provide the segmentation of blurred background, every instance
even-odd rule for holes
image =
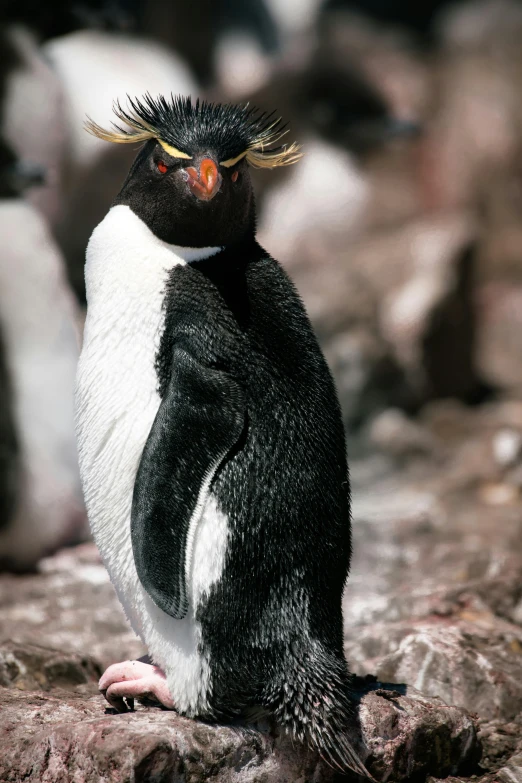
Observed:
[[[50,558],[56,550],[88,539],[75,456],[72,397],[85,303],[83,267],[86,242],[116,195],[136,150],[104,143],[83,131],[85,114],[104,126],[110,124],[112,101],[148,92],[192,94],[219,101],[249,102],[282,115],[305,154],[299,165],[271,172],[255,172],[259,242],[286,267],[302,295],[336,380],[343,410],[353,482],[355,558],[345,602],[347,656],[355,670],[409,683],[478,712],[484,720],[516,721],[522,709],[522,687],[516,674],[522,660],[522,53],[522,4],[513,0],[471,0],[467,2],[363,0],[111,0],[75,2],[1,1],[0,21],[0,564],[10,572],[36,569],[41,578],[4,576],[3,634],[52,646],[57,636],[72,649],[80,644],[97,650],[104,663],[136,643],[120,619],[110,632],[97,628],[99,603],[114,601],[103,576],[79,589],[80,562],[92,570],[97,557],[88,544]],[[50,603],[51,574],[57,575],[82,597],[68,621]],[[471,649],[503,674],[495,680]],[[24,601],[34,608],[26,617],[19,607]]]

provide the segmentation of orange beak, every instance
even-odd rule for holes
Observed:
[[[199,174],[194,167],[189,167],[185,169],[187,183],[192,193],[201,200],[206,201],[210,201],[216,194],[219,190],[222,182],[222,177],[218,170],[216,163],[210,158],[204,158],[200,164]]]

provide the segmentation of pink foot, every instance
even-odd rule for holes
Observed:
[[[119,712],[125,712],[133,708],[135,697],[146,697],[153,698],[169,709],[174,709],[174,703],[171,697],[164,672],[159,667],[139,661],[133,660],[110,665],[99,680],[99,688],[111,706]]]

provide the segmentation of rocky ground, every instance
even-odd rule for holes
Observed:
[[[398,411],[388,410],[373,422],[368,436],[381,453],[354,464],[355,560],[345,599],[346,656],[357,674],[371,673],[384,681],[408,683],[427,695],[467,709],[477,721],[483,757],[473,773],[488,780],[522,780],[522,689],[520,678],[522,659],[522,519],[520,497],[521,480],[522,404],[514,401],[467,408],[454,402],[439,402],[428,406],[415,424]]]
[[[376,781],[437,779],[449,775],[509,783],[522,779],[522,573],[520,491],[522,484],[522,402],[494,403],[471,409],[450,401],[429,405],[415,422],[394,409],[378,415],[365,435],[371,451],[352,462],[354,506],[355,558],[345,598],[346,658],[359,677],[361,723],[367,746],[367,764]],[[212,726],[187,720],[156,708],[137,705],[136,712],[114,716],[97,693],[96,682],[102,668],[114,661],[143,654],[143,649],[127,625],[93,544],[86,544],[43,561],[37,574],[0,576],[0,677],[2,710],[0,718],[0,780],[60,783],[211,781],[299,782],[340,780],[334,771],[276,734],[273,727]]]

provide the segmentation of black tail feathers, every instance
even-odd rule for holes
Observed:
[[[326,719],[319,730],[309,732],[305,738],[309,746],[318,752],[322,759],[332,767],[345,773],[349,770],[366,778],[373,779],[361,760],[350,735],[355,734],[354,729],[349,727],[345,724],[343,728],[336,726],[336,721]]]
[[[345,662],[326,652],[317,645],[318,649],[313,648],[292,661],[292,669],[285,672],[266,694],[265,705],[274,716],[275,720],[297,740],[305,743],[314,750],[331,766],[343,772],[352,771],[359,775],[372,779],[360,758],[356,746],[363,747],[355,699],[351,686],[351,678]]]

